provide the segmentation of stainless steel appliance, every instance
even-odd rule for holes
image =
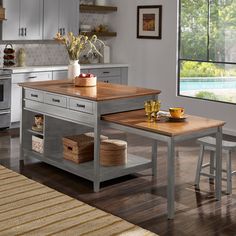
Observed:
[[[0,129],[10,127],[10,120],[11,118],[10,113],[11,95],[11,70],[5,69],[0,69]]]

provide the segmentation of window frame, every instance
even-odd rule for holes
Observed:
[[[205,100],[207,101],[220,103],[232,105],[236,105],[236,102],[231,102],[218,100],[214,100],[205,98],[202,98],[184,95],[180,94],[180,71],[181,62],[184,61],[202,62],[218,64],[235,65],[236,67],[236,62],[219,61],[213,60],[209,60],[209,58],[210,52],[209,54],[210,47],[209,49],[210,43],[210,30],[209,26],[210,20],[210,1],[212,0],[207,0],[208,6],[208,20],[207,39],[207,58],[208,60],[187,59],[183,57],[183,58],[180,57],[181,53],[181,12],[182,0],[179,0],[178,2],[179,6],[178,13],[178,40],[177,65],[178,66],[177,71],[177,96],[187,98],[199,100]]]

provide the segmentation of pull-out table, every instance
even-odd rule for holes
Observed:
[[[221,187],[222,151],[222,126],[226,123],[223,121],[216,120],[195,116],[188,116],[185,122],[169,122],[165,120],[158,122],[149,122],[145,116],[144,110],[135,110],[133,111],[123,112],[102,116],[103,124],[106,126],[150,138],[155,140],[152,150],[153,173],[156,173],[156,169],[157,165],[156,161],[157,151],[157,141],[161,141],[166,142],[168,146],[167,169],[167,198],[168,218],[173,220],[175,209],[174,203],[175,201],[175,144],[178,142],[210,135],[216,135],[216,187],[215,191],[217,200],[221,200]]]

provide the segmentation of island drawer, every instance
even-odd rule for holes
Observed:
[[[45,93],[44,96],[44,103],[45,103],[61,107],[65,107],[66,109],[67,105],[67,98],[63,96],[47,93]]]
[[[25,91],[25,98],[31,100],[37,101],[39,102],[43,102],[44,98],[44,95],[42,91],[27,89]]]
[[[121,75],[121,69],[119,68],[104,68],[100,69],[93,69],[89,70],[89,72],[97,76],[98,77],[119,76]]]
[[[85,100],[79,99],[69,99],[69,107],[70,109],[86,113],[93,114],[94,110],[93,112],[93,103]]]

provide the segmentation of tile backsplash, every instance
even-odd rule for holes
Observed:
[[[50,43],[46,44],[12,44],[13,48],[15,49],[16,65],[17,67],[17,59],[18,51],[21,47],[25,49],[26,57],[26,66],[33,66],[40,65],[38,66],[49,65],[67,65],[69,62],[69,58],[66,50],[64,45],[57,44],[53,43]],[[4,52],[5,45],[0,45],[0,65],[2,68],[3,64],[3,60]]]

